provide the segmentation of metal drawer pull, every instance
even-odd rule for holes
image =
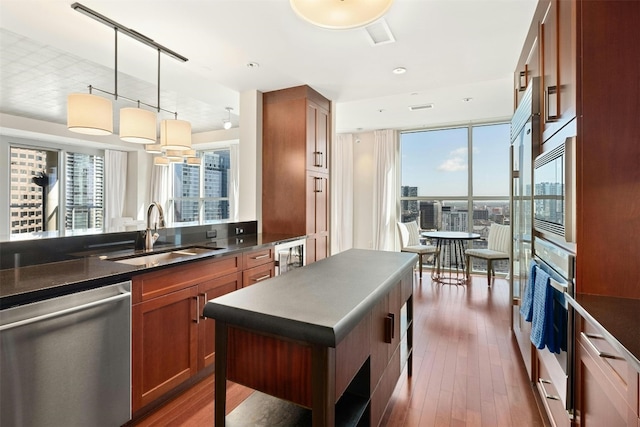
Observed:
[[[194,320],[193,321],[198,324],[200,319],[200,308],[199,310],[200,304],[200,300],[199,296],[196,296],[192,298],[195,298],[196,302],[196,315]]]
[[[550,394],[546,391],[545,384],[551,384],[553,383],[549,380],[539,378],[539,382],[545,398],[551,400],[561,400],[559,396]]]
[[[603,352],[597,348],[597,347],[591,340],[591,338],[596,339],[604,339],[603,335],[595,334],[588,334],[584,332],[581,332],[582,337],[583,337],[592,349],[600,358],[613,359],[624,360],[624,358],[620,356],[605,352]]]
[[[271,255],[267,254],[264,254],[266,255],[261,255],[253,257],[252,258],[253,260],[257,260],[267,258]]]
[[[26,325],[58,317],[98,306],[128,298],[131,296],[130,292],[126,292],[121,294],[85,304],[42,315],[30,318],[0,326],[0,331],[7,330]]]
[[[255,279],[253,279],[254,282],[258,282],[264,280],[265,280],[271,277],[271,276],[272,275],[268,274],[266,275],[265,275]]]
[[[207,303],[208,299],[207,292],[206,292],[201,295],[204,297],[204,302],[203,306]],[[200,316],[201,319],[206,319],[206,318],[203,313]],[[199,309],[198,312],[200,311]]]

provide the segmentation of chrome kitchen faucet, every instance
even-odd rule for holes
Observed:
[[[145,251],[153,251],[153,245],[157,239],[158,239],[159,235],[156,231],[158,227],[163,228],[165,227],[164,216],[163,210],[161,206],[158,202],[153,202],[148,206],[147,217],[147,225],[145,235]],[[154,223],[153,235],[151,229],[151,216],[154,206],[157,208],[159,216],[159,223]]]

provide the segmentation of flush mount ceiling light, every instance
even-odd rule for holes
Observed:
[[[225,109],[228,113],[228,118],[223,120],[223,125],[224,129],[228,130],[231,129],[232,125],[230,113],[234,109],[230,107],[226,107]]]
[[[398,67],[396,68],[395,68],[391,71],[395,74],[397,74],[397,75],[406,73],[406,68],[402,67]]]
[[[113,111],[111,103],[108,99],[92,94],[92,89],[112,96],[116,101],[120,98],[137,104],[137,108],[124,108],[120,110],[120,138],[127,142],[143,144],[155,144],[157,139],[157,124],[156,113],[152,111],[141,109],[142,104],[159,112],[163,111],[173,114],[177,121],[177,112],[168,111],[160,107],[160,59],[162,53],[186,63],[187,58],[175,52],[168,49],[149,38],[114,21],[107,17],[79,3],[74,3],[70,6],[75,10],[88,16],[114,29],[115,41],[114,92],[103,90],[89,85],[89,94],[69,94],[68,101],[67,127],[71,131],[81,133],[97,135],[107,135],[113,133]],[[158,54],[158,62],[157,105],[153,105],[118,94],[118,33],[123,33],[138,41],[155,49]],[[188,138],[182,136],[180,140],[173,145],[182,149],[190,149],[190,133]],[[172,135],[179,133],[173,130]],[[186,127],[181,124],[181,129]],[[189,133],[191,132],[189,123]]]
[[[293,10],[303,19],[314,25],[324,28],[331,29],[348,29],[362,27],[382,17],[388,11],[394,0],[290,0],[290,4]]]

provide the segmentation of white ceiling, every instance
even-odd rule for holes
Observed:
[[[162,54],[161,65],[161,107],[179,113],[179,118],[192,122],[194,133],[221,129],[227,106],[234,108],[231,121],[238,126],[239,94],[244,91],[267,91],[307,84],[335,102],[337,132],[355,132],[386,128],[404,129],[456,123],[481,122],[512,115],[512,73],[538,0],[396,0],[384,18],[396,42],[373,46],[365,28],[349,30],[329,30],[315,27],[296,16],[286,0],[83,0],[79,2],[189,58],[185,64]],[[114,91],[114,30],[70,8],[72,1],[44,0],[0,0],[0,113],[66,124],[66,95],[71,92],[85,92],[88,85]],[[123,34],[119,37],[118,90],[121,95],[157,105],[157,52]],[[410,112],[408,106],[434,103],[431,109]],[[395,67],[405,67],[407,72],[399,76],[391,72]],[[259,63],[259,67],[246,67],[249,62]]]

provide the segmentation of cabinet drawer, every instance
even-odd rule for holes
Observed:
[[[587,352],[593,359],[597,367],[604,373],[618,393],[623,396],[627,404],[638,414],[638,373],[617,351],[600,332],[595,326],[582,317],[579,332],[578,339]]]
[[[262,249],[243,253],[243,269],[248,269],[274,261],[274,248],[272,247]]]
[[[240,271],[240,256],[227,256],[220,258],[208,259],[201,261],[174,266],[133,277],[132,284],[132,303],[134,304],[164,295],[209,280],[229,274]]]
[[[252,268],[248,269],[243,272],[243,288],[257,283],[275,276],[275,262],[270,262],[272,263],[262,265]]]
[[[536,386],[546,411],[553,426],[560,427],[571,427],[571,422],[569,415],[561,398],[559,390],[566,390],[566,376],[565,379],[565,384],[557,383],[563,378],[557,379],[558,375],[551,372],[557,367],[553,366],[547,366],[548,362],[555,362],[547,358],[537,357],[538,371],[538,376]],[[545,350],[553,359],[554,355]],[[539,350],[538,355],[543,354]]]

